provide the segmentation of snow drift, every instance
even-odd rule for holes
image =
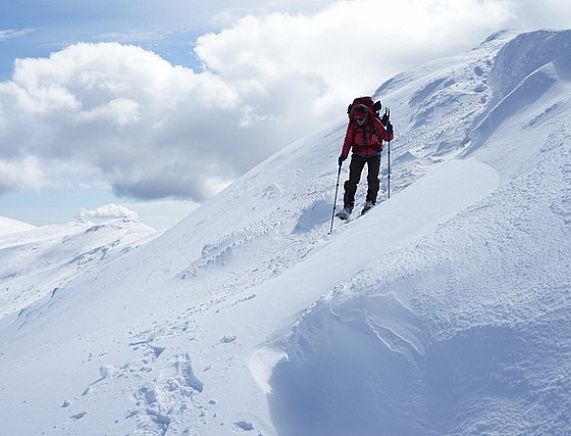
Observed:
[[[267,160],[164,234],[114,260],[85,270],[51,296],[26,307],[27,318],[11,316],[0,319],[0,421],[8,434],[237,434],[326,435],[569,434],[571,350],[570,300],[570,135],[571,83],[563,54],[571,42],[571,32],[536,32],[519,35],[501,31],[470,52],[437,61],[389,80],[376,93],[393,111],[398,138],[393,144],[394,195],[362,218],[327,233],[338,156],[346,120],[296,142]]]

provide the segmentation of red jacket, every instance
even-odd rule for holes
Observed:
[[[365,156],[372,156],[378,154],[383,150],[382,141],[391,141],[393,138],[393,134],[388,132],[378,118],[370,111],[364,126],[359,126],[355,120],[351,119],[348,126],[341,154],[343,157],[347,157],[351,148],[353,148],[353,153]]]

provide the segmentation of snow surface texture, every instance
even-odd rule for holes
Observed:
[[[365,216],[347,224],[337,223],[333,235],[327,235],[338,155],[345,130],[345,120],[320,133],[302,139],[268,159],[172,229],[133,250],[104,263],[93,263],[59,289],[25,308],[26,317],[10,315],[0,319],[0,419],[3,433],[10,434],[275,435],[444,435],[569,434],[571,430],[571,323],[570,319],[571,133],[567,114],[571,108],[570,66],[561,56],[571,43],[571,32],[539,32],[517,35],[502,31],[468,53],[431,63],[413,72],[400,74],[380,87],[376,95],[392,108],[398,137],[393,143],[393,194],[387,202],[383,184],[382,202]],[[357,201],[363,203],[363,185]],[[45,278],[53,280],[57,268]]]

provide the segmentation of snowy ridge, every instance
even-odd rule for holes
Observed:
[[[34,226],[23,222],[4,217],[0,217],[0,237],[10,234],[24,231],[29,230],[34,228]]]
[[[54,296],[58,290],[67,285],[76,276],[82,274],[86,268],[92,267],[94,263],[108,262],[131,250],[154,234],[154,230],[140,223],[127,220],[118,220],[98,225],[88,222],[81,221],[57,226],[45,226],[0,237],[0,278],[2,285],[0,296],[0,318],[15,312],[21,311],[34,302],[48,295]]]
[[[468,53],[436,61],[385,83],[376,93],[393,111],[398,138],[394,143],[394,195],[363,217],[327,235],[336,168],[345,122],[300,140],[268,159],[166,233],[117,258],[85,269],[50,298],[46,296],[25,309],[28,316],[0,319],[0,419],[7,434],[68,434],[223,435],[240,433],[270,435],[350,435],[567,434],[571,428],[567,411],[571,407],[569,322],[571,194],[570,128],[566,115],[571,108],[571,85],[562,66],[552,56],[536,66],[523,61],[503,75],[507,59],[518,57],[521,49],[547,53],[549,43],[565,48],[571,39],[567,32],[542,32],[519,36],[503,31]]]

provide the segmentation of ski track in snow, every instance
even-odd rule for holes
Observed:
[[[336,170],[334,164],[345,129],[341,126],[304,138],[262,163],[171,230],[132,251],[130,244],[112,259],[113,239],[65,257],[71,269],[60,277],[46,272],[38,295],[13,303],[23,311],[0,319],[0,420],[9,434],[270,435],[377,435],[566,434],[571,428],[567,411],[571,409],[569,321],[571,193],[570,131],[565,115],[571,108],[570,70],[553,49],[571,45],[569,32],[537,33],[516,36],[502,32],[468,53],[433,62],[388,81],[376,92],[393,111],[398,138],[393,144],[393,198],[386,202],[386,185],[381,186],[379,206],[347,226],[337,223],[332,236],[327,235]],[[26,242],[36,252],[37,240],[26,232],[0,239],[0,257]],[[9,263],[3,279],[30,285]],[[3,299],[0,310],[10,314],[9,300]],[[81,239],[102,232],[95,227]],[[362,185],[356,202],[363,203]]]

